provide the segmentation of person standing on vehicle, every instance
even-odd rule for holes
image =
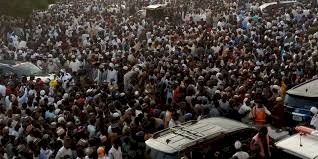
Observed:
[[[311,109],[310,110],[313,115],[312,119],[311,120],[310,125],[313,126],[317,131],[318,129],[318,109],[315,107],[311,107]]]
[[[250,147],[251,149],[255,154],[255,158],[262,159],[267,159],[271,158],[270,143],[270,137],[268,135],[268,131],[267,127],[261,127],[259,130],[259,131],[252,139]]]
[[[256,125],[263,126],[266,122],[266,118],[271,115],[271,112],[263,105],[263,101],[259,99],[260,100],[256,100],[255,103],[256,105],[253,107],[250,115],[251,119],[253,119]]]

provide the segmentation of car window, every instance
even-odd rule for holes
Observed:
[[[291,107],[307,109],[309,110],[312,106],[314,106],[318,104],[317,99],[318,98],[309,98],[303,97],[292,95],[286,94],[284,102],[284,104]]]
[[[183,152],[181,153],[185,155],[186,155],[188,159],[206,159],[215,158],[210,156],[215,156],[215,154],[223,155],[224,154],[220,154],[219,150],[220,150],[222,146],[222,142],[225,138],[224,134],[222,134],[214,138],[203,142],[188,148]]]
[[[0,67],[0,75],[12,75],[16,73],[12,72],[14,71],[9,68],[5,67],[4,67]]]
[[[234,144],[238,139],[242,144],[242,149],[246,151],[248,151],[250,142],[252,138],[257,132],[257,130],[252,128],[248,128],[246,129],[245,129],[237,131],[227,134],[226,135],[221,141],[218,141],[217,146],[218,144],[218,148],[214,150],[214,152],[218,152],[222,157],[223,158],[231,158],[234,153],[235,155],[236,150],[234,146]]]
[[[236,150],[234,146],[235,141],[240,141],[242,144],[242,148],[244,151],[248,151],[250,142],[253,137],[257,132],[257,130],[252,128],[249,128],[245,129],[237,131],[227,134],[223,141],[221,143],[222,147],[218,150],[223,156],[225,158],[231,158],[232,155],[235,154]]]
[[[146,155],[148,156],[152,159],[178,159],[178,158],[177,154],[169,154],[159,151],[156,150],[151,148],[147,147]]]
[[[21,63],[23,64],[19,64],[12,67],[17,71],[15,72],[17,72],[21,75],[27,75],[25,76],[34,75],[40,75],[42,72],[42,70],[33,64],[31,63]]]
[[[256,129],[252,128],[249,128],[245,129],[238,131],[232,133],[227,136],[229,136],[234,139],[233,145],[234,143],[234,142],[238,140],[242,142],[247,142],[251,141],[252,137],[258,133],[258,131]]]

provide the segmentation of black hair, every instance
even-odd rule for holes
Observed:
[[[267,135],[268,132],[268,128],[264,126],[259,129],[259,134],[262,135]]]

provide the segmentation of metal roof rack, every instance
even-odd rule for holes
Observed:
[[[243,129],[249,127],[246,125],[238,122],[223,118],[219,118],[215,117],[216,118],[209,118],[197,121],[190,121],[174,127],[165,129],[154,134],[153,138],[146,141],[146,144],[150,147],[157,149],[164,152],[170,153],[174,153],[199,143],[216,137],[217,136],[223,136],[222,134],[229,132],[235,131],[239,129]]]

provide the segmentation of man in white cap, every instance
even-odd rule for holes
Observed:
[[[69,67],[72,71],[73,72],[78,72],[78,71],[82,65],[82,63],[74,57],[76,56],[74,55],[71,56],[72,59],[69,65]]]
[[[119,71],[115,70],[114,66],[115,67],[113,63],[109,63],[109,67],[107,71],[107,76],[106,80],[108,83],[117,84],[118,78],[118,72]]]
[[[237,151],[233,156],[233,158],[242,159],[247,159],[249,158],[249,154],[247,152],[243,151],[242,150],[242,145],[240,141],[236,141],[234,145],[234,146]]]
[[[318,130],[318,116],[317,112],[318,114],[318,109],[315,107],[311,107],[310,111],[311,111],[312,114],[313,112],[313,116],[310,123],[311,126],[315,127],[316,130]]]

